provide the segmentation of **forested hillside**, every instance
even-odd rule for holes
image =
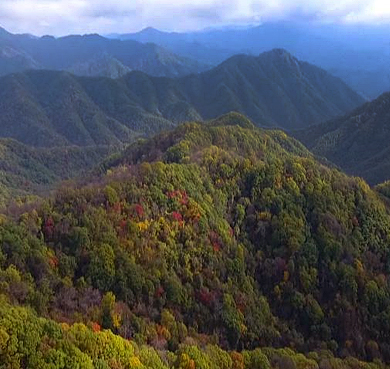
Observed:
[[[77,147],[72,147],[41,149],[32,148],[10,139],[0,139],[0,208],[3,208],[6,202],[19,196],[38,195],[36,194],[44,195],[55,185],[64,180],[70,179],[88,171],[96,166],[111,153],[118,149],[111,147],[102,146],[81,148]]]
[[[299,139],[311,150],[316,154],[325,157],[332,162],[336,164],[349,174],[361,176],[371,184],[376,184],[386,181],[390,179],[390,153],[389,149],[390,131],[390,93],[385,93],[375,100],[365,104],[346,115],[328,122],[299,131],[292,133]]]
[[[280,127],[288,130],[301,128],[313,124],[319,123],[347,112],[363,103],[363,98],[349,88],[345,83],[321,69],[308,63],[300,61],[282,48],[263,53],[256,57],[245,55],[234,56],[213,69],[197,76],[185,76],[181,81],[185,92],[184,96],[190,96],[191,102],[203,118],[210,119],[234,110],[243,113],[248,116],[259,126],[269,126]]]
[[[389,308],[390,304],[389,273],[390,218],[385,202],[364,182],[322,165],[298,142],[280,131],[260,130],[240,114],[229,114],[206,124],[188,123],[151,139],[139,141],[121,154],[104,162],[93,177],[58,190],[55,195],[31,206],[26,205],[6,210],[0,221],[0,291],[4,295],[0,310],[0,359],[10,367],[89,368],[215,368],[306,368],[384,368],[384,362],[390,363]]]
[[[171,128],[184,121],[212,119],[234,110],[247,114],[259,126],[276,126],[288,129],[298,129],[346,113],[362,103],[363,99],[338,79],[311,65],[299,61],[283,50],[275,50],[256,57],[241,55],[230,59],[211,71],[186,77],[173,79],[152,77],[140,72],[133,72],[120,79],[76,77],[65,72],[47,71],[31,71],[20,74],[13,74],[0,78],[0,137],[10,137],[32,146],[103,145],[115,145],[130,141],[139,134],[148,135]]]
[[[123,142],[129,142],[137,135],[131,128],[130,122],[134,117],[135,111],[124,102],[123,106],[126,111],[127,121],[121,123],[113,117],[106,115],[85,91],[79,79],[65,72],[42,71],[31,71],[26,73],[6,76],[0,79],[0,136],[13,138],[28,145],[50,147],[76,145],[80,146],[103,145],[119,145]],[[149,122],[144,115],[144,132],[151,130],[156,130],[160,123],[157,119]],[[110,79],[105,79],[105,88],[110,91]],[[94,93],[99,94],[101,90],[97,88]],[[112,97],[120,99],[121,95],[115,95]],[[166,125],[173,125],[166,121]]]

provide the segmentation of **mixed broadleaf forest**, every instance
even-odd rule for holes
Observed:
[[[385,78],[367,80],[367,76],[386,69],[387,52],[382,40],[386,27],[364,34],[351,25],[350,36],[330,32],[328,26],[307,28],[291,23],[272,22],[261,25],[190,32],[164,32],[149,28],[137,33],[88,34],[60,37],[19,34],[0,29],[0,369],[390,369],[390,97]],[[345,67],[356,56],[356,71]],[[368,54],[377,52],[375,62]]]

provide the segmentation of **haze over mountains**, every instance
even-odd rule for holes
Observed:
[[[124,41],[108,39],[96,34],[80,36],[78,35],[56,38],[50,36],[38,37],[27,35],[14,35],[0,28],[0,75],[32,69],[66,70],[79,75],[117,77],[122,76],[132,70],[140,70],[155,76],[179,76],[204,70],[209,67],[199,62],[178,56],[159,46],[150,43],[144,44],[130,40]]]
[[[66,72],[42,71],[33,71],[5,76],[0,79],[0,136],[13,138],[30,145],[39,146],[78,145],[113,145],[129,141],[139,134],[148,134],[172,127],[187,120],[208,120],[233,110],[247,114],[258,126],[279,127],[286,129],[297,129],[341,115],[360,105],[364,100],[340,80],[317,67],[299,61],[286,51],[277,49],[256,57],[244,55],[233,57],[210,71],[179,78],[162,78],[152,77],[141,72],[132,72],[119,79],[76,77]]]
[[[233,55],[245,53],[256,56],[261,53],[276,48],[284,48],[300,59],[307,61],[325,69],[342,79],[365,98],[371,99],[390,89],[390,74],[387,69],[390,59],[389,29],[385,26],[334,26],[319,25],[311,27],[292,22],[273,22],[254,27],[233,29],[209,30],[185,33],[163,32],[150,27],[136,33],[128,34],[110,34],[110,40],[98,35],[70,36],[57,38],[49,37],[36,37],[29,35],[13,35],[3,29],[0,32],[0,75],[28,69],[45,69],[66,70],[79,75],[94,76],[120,77],[131,70],[140,70],[155,76],[181,76],[206,70],[221,63]]]
[[[367,98],[374,98],[386,91],[390,90],[390,73],[388,67],[390,59],[389,27],[385,25],[381,26],[357,25],[322,25],[291,22],[267,22],[259,26],[234,29],[209,30],[185,33],[163,32],[152,28],[148,28],[136,33],[110,36],[126,40],[131,39],[143,42],[152,42],[165,47],[180,55],[190,57],[203,62],[216,65],[232,55],[239,53],[246,53],[254,55],[275,48],[284,48],[300,59],[305,60],[321,67],[340,77],[353,88]]]

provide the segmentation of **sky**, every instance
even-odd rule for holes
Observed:
[[[287,20],[316,23],[367,24],[390,24],[390,0],[224,0],[65,0],[0,0],[0,26],[14,33],[29,33],[37,35],[44,35],[48,34],[58,36],[70,34],[98,33],[102,34],[135,32],[147,27],[152,27],[166,31],[193,31],[211,27],[238,26],[258,24],[265,22]]]

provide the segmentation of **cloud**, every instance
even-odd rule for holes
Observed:
[[[289,20],[336,23],[374,23],[390,21],[390,3],[386,0],[324,0],[320,1],[308,0],[151,0],[0,0],[0,25],[13,32],[28,32],[40,35],[45,34],[59,35],[73,33],[90,33],[131,32],[150,26],[165,30],[179,31],[196,30],[203,28],[237,24],[242,25],[274,20]]]

